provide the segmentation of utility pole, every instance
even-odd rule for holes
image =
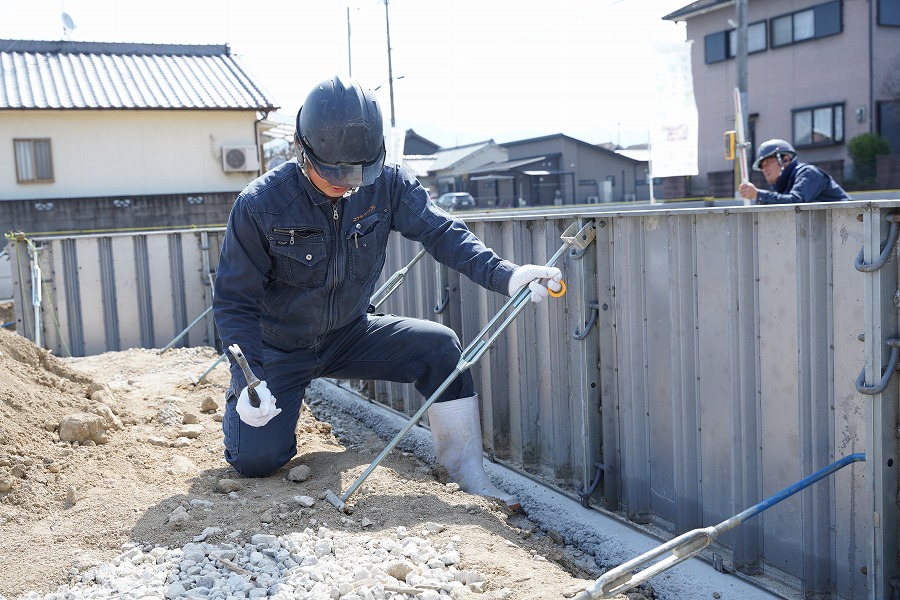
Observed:
[[[346,8],[347,32],[348,59],[348,76],[352,78],[352,63],[351,40],[351,30],[350,13],[350,9],[349,4]]]
[[[736,51],[736,56],[737,78],[736,85],[740,94],[743,118],[742,129],[746,137],[749,131],[748,122],[747,86],[748,87],[747,65],[748,17],[748,0],[736,0],[736,18],[737,22],[736,35],[737,46]]]
[[[387,45],[388,69],[388,77],[390,100],[390,108],[391,128],[395,127],[394,100],[393,78],[392,73],[391,50],[390,36],[389,17],[388,4],[389,6],[389,0],[384,0],[386,23]]]

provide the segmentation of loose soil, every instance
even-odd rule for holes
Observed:
[[[402,527],[419,530],[429,521],[447,526],[436,538],[459,536],[460,567],[485,575],[485,592],[510,590],[502,596],[521,600],[571,597],[600,575],[572,557],[569,550],[522,514],[513,514],[496,501],[453,490],[437,472],[414,456],[395,449],[357,492],[354,513],[346,516],[322,499],[324,490],[346,490],[385,446],[385,442],[360,422],[329,423],[318,419],[308,407],[303,409],[297,431],[299,454],[287,466],[266,479],[242,479],[223,459],[221,419],[229,370],[221,363],[199,386],[191,382],[217,360],[213,348],[179,348],[160,354],[158,350],[134,349],[81,358],[58,358],[13,332],[0,329],[0,593],[12,600],[30,590],[45,594],[96,565],[114,559],[128,542],[178,548],[213,526],[222,529],[204,541],[247,542],[254,533],[283,535],[315,525],[375,535]],[[308,479],[292,482],[285,475],[300,464],[310,468]],[[309,495],[317,500],[313,507],[297,509],[296,495]]]

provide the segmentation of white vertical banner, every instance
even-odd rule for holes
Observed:
[[[403,157],[403,151],[405,143],[405,130],[395,127],[387,127],[386,144],[386,155],[385,162],[388,164],[401,164]]]
[[[692,39],[685,42],[658,42],[654,44],[657,54],[655,80],[655,108],[652,112],[652,122],[650,130],[650,153],[652,177],[698,175],[698,115],[693,88],[691,61]]]

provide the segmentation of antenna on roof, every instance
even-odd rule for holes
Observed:
[[[67,40],[69,37],[69,33],[74,30],[76,26],[73,20],[69,14],[65,12],[62,12],[61,17],[64,29],[64,36]]]

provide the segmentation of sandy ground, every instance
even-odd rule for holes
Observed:
[[[15,320],[14,305],[12,302],[0,302],[0,325],[13,322]],[[8,328],[14,330],[14,327]]]
[[[283,534],[322,524],[335,529],[375,534],[402,526],[412,529],[431,521],[447,525],[441,536],[460,536],[461,567],[481,572],[487,580],[485,592],[509,589],[508,597],[524,600],[571,597],[600,575],[571,554],[568,548],[521,514],[512,514],[499,502],[459,492],[443,483],[440,472],[396,448],[351,499],[356,509],[346,516],[322,499],[325,490],[346,490],[385,446],[385,442],[359,421],[335,424],[319,420],[305,408],[297,431],[300,454],[279,472],[265,479],[243,479],[222,459],[221,404],[229,373],[222,364],[200,385],[190,383],[218,358],[212,348],[174,349],[160,356],[158,350],[136,349],[90,357],[59,359],[12,332],[0,330],[0,592],[10,600],[30,590],[45,594],[100,562],[112,560],[129,541],[178,548],[211,527],[222,528],[205,541],[240,541],[256,533]],[[311,473],[303,482],[285,478],[290,468],[307,465]],[[301,493],[317,499],[314,507],[299,509],[291,499]]]

